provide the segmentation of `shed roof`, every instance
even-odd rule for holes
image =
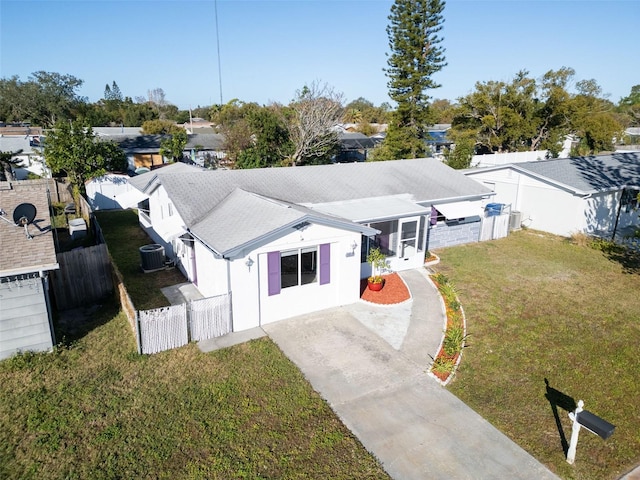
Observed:
[[[53,238],[52,234],[46,183],[39,180],[28,181],[0,182],[0,207],[5,213],[3,218],[10,221],[0,220],[0,276],[5,276],[21,274],[43,270],[50,270],[58,268]],[[33,238],[27,238],[23,227],[18,227],[13,224],[13,210],[22,203],[32,203],[36,208],[36,216],[33,224],[28,226],[28,231]]]

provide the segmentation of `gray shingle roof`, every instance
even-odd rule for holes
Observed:
[[[284,229],[307,221],[332,225],[371,234],[367,228],[347,221],[295,205],[270,199],[239,189],[235,189],[203,219],[191,227],[191,232],[204,241],[213,249],[224,256],[233,255],[234,251],[259,241],[266,241]]]
[[[626,186],[631,187],[640,187],[640,153],[616,153],[607,155],[592,156],[545,160],[515,164],[513,168],[519,168],[568,187],[578,193],[582,194],[618,190]]]
[[[11,221],[10,223],[0,219],[0,275],[9,275],[12,270],[35,271],[57,268],[57,264],[49,211],[46,184],[38,180],[33,181],[0,182],[0,206],[6,213],[4,218]],[[23,227],[17,227],[13,225],[13,210],[22,203],[31,203],[37,208],[34,224],[28,225],[28,231],[34,237],[28,240]]]
[[[381,162],[241,170],[203,170],[178,163],[131,178],[130,184],[149,195],[161,183],[188,229],[219,253],[232,250],[306,218],[318,222],[361,231],[363,227],[344,218],[336,217],[321,211],[322,204],[378,197],[402,196],[407,201],[427,204],[465,198],[478,198],[492,194],[491,190],[432,158]]]
[[[184,221],[189,226],[197,222],[237,188],[266,197],[308,206],[322,203],[376,197],[409,194],[415,202],[425,203],[491,194],[491,190],[445,165],[437,159],[420,159],[311,166],[240,170],[217,170],[192,173],[176,173],[176,164],[157,171],[162,173],[160,181],[166,190]],[[159,175],[154,171],[131,179],[131,184],[140,189],[146,189],[151,179],[147,175]]]

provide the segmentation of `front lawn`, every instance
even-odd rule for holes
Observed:
[[[456,286],[467,317],[469,338],[461,366],[450,389],[466,403],[564,479],[614,479],[640,462],[640,299],[640,277],[637,260],[612,252],[607,253],[585,246],[573,244],[569,240],[533,231],[519,231],[505,239],[440,250],[441,262],[437,270],[447,275]],[[584,400],[586,409],[616,425],[615,434],[605,441],[583,429],[580,434],[575,465],[566,464],[563,446],[571,437],[571,425],[565,409],[580,399]]]
[[[342,479],[387,479],[387,475],[312,388],[299,371],[269,339],[261,339],[210,354],[201,353],[195,344],[150,356],[138,356],[126,317],[114,306],[105,306],[84,329],[87,334],[52,353],[27,354],[0,362],[0,479],[139,479],[333,478]],[[57,332],[61,339],[65,332]]]

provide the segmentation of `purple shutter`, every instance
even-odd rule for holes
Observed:
[[[319,280],[320,285],[329,284],[330,282],[330,244],[321,244],[320,247],[320,282]]]
[[[280,251],[270,252],[267,255],[268,267],[267,265],[268,275],[268,295],[270,296],[279,294],[281,289],[281,278]]]
[[[436,225],[437,223],[437,218],[438,214],[436,208],[432,206],[431,208],[430,225]]]

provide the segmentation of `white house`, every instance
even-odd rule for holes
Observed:
[[[615,153],[608,155],[553,159],[484,168],[471,169],[464,172],[466,176],[493,190],[496,194],[494,201],[511,205],[512,210],[520,212],[523,226],[565,236],[578,232],[611,236],[625,228],[638,225],[638,194],[640,190],[640,153]]]
[[[172,257],[186,276],[205,296],[232,293],[233,330],[242,330],[284,318],[357,301],[360,294],[360,279],[371,274],[366,259],[369,249],[377,245],[386,254],[390,269],[398,271],[422,266],[427,249],[434,243],[440,245],[478,241],[484,205],[493,194],[490,190],[434,159],[244,170],[203,170],[179,163],[131,178],[129,183],[149,197],[138,205],[140,222],[155,242],[164,246],[167,256]]]

